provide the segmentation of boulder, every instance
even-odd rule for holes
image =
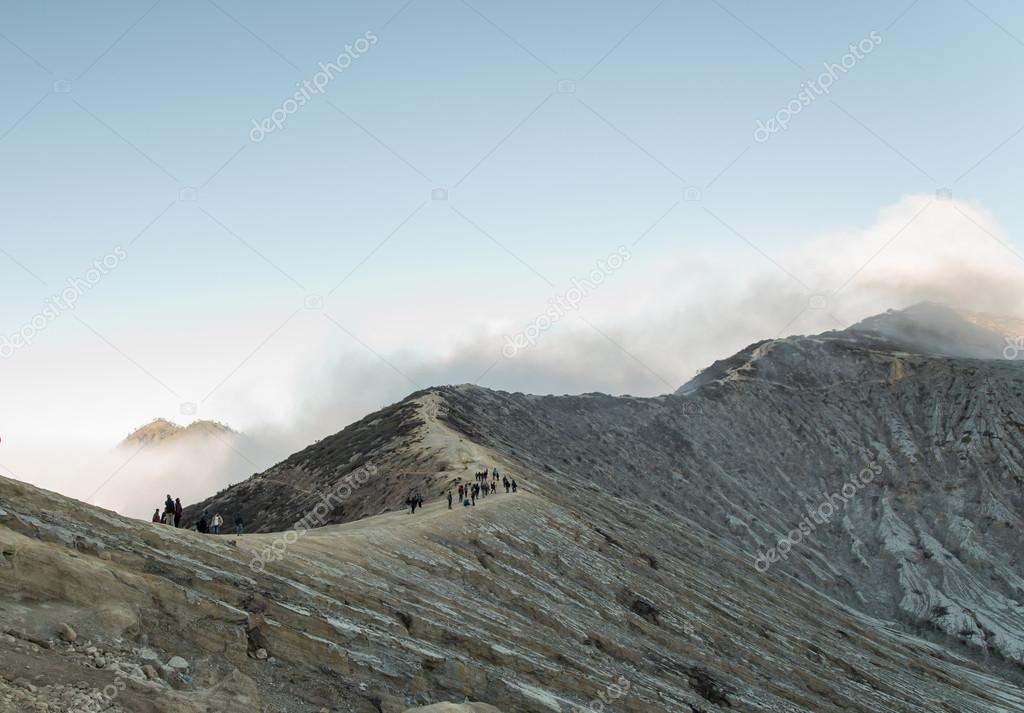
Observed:
[[[62,623],[57,626],[56,632],[57,636],[63,641],[69,643],[74,643],[77,639],[77,634],[73,628],[67,623]]]
[[[167,663],[168,667],[176,671],[186,671],[189,667],[189,663],[183,658],[179,656],[174,656]]]

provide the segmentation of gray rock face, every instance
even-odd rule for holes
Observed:
[[[865,613],[900,622],[916,633],[995,661],[1005,660],[1017,681],[1024,661],[1024,536],[1024,362],[1003,358],[1024,323],[927,303],[871,318],[843,332],[762,342],[715,364],[671,396],[646,399],[600,395],[547,397],[502,393],[471,386],[436,388],[436,417],[464,438],[541,475],[531,486],[557,501],[619,496],[671,515],[749,561],[752,567],[796,578]],[[389,464],[317,523],[343,522],[400,505],[409,491],[439,494],[465,473],[450,463],[427,463],[421,430],[423,414],[409,410],[425,397],[422,392],[327,439],[203,505],[215,509],[261,506],[267,530],[284,528],[309,513],[317,493],[385,450]]]
[[[171,701],[177,710],[400,711],[441,701],[481,701],[506,711],[761,712],[1024,713],[1020,675],[1022,482],[1024,422],[1020,363],[912,353],[875,329],[763,342],[711,368],[679,394],[649,399],[607,396],[537,397],[465,386],[431,389],[372,416],[211,500],[226,514],[235,506],[264,514],[267,526],[340,524],[239,537],[213,537],[132,521],[0,477],[0,552],[11,562],[0,582],[0,631],[22,631],[0,639],[0,658],[14,670],[44,672],[47,685],[92,676],[87,685],[101,691],[115,673],[83,668],[73,650],[33,643],[65,620],[110,660],[139,671],[115,702],[130,710],[147,710],[145,701]],[[485,467],[496,467],[521,485],[519,494],[492,494],[473,507],[449,509],[441,494]],[[188,674],[157,682],[146,675],[147,648],[188,659]],[[423,511],[380,513],[415,488],[429,499]],[[0,673],[0,702],[29,696]],[[367,476],[344,488],[346,476],[360,471]],[[121,615],[99,617],[100,607],[115,608]]]
[[[868,335],[884,339],[899,347],[916,353],[982,359],[1016,359],[1024,354],[1024,321],[1000,316],[955,310],[939,304],[925,302],[901,311],[892,311],[866,319],[850,328],[847,332]]]
[[[412,398],[365,417],[335,435],[324,438],[264,472],[233,486],[202,502],[188,507],[183,511],[183,526],[188,527],[196,523],[203,512],[225,514],[225,531],[230,531],[236,516],[243,518],[246,532],[272,532],[287,529],[306,516],[323,501],[322,495],[344,483],[348,485],[346,492],[354,492],[317,519],[317,525],[349,521],[401,507],[408,494],[410,472],[425,473],[416,448],[417,429],[423,424],[419,412]],[[387,460],[392,467],[378,472],[368,460],[372,454],[378,461]]]
[[[598,492],[644,502],[695,527],[760,568],[794,577],[866,613],[903,622],[917,633],[988,656],[1024,665],[1024,435],[1024,364],[1004,359],[980,360],[908,353],[894,346],[896,327],[916,317],[898,313],[891,323],[878,317],[870,334],[857,329],[820,336],[763,342],[715,366],[674,396],[651,399],[614,398],[605,396],[539,397],[460,387],[442,391],[452,425],[459,431],[544,472],[566,489]]]
[[[496,494],[467,509],[448,511],[446,501],[430,503],[415,516],[393,513],[303,533],[248,536],[232,547],[214,538],[126,520],[110,527],[108,514],[0,478],[0,496],[18,521],[30,518],[37,526],[30,537],[0,525],[0,549],[15,552],[17,577],[0,579],[0,626],[14,618],[45,630],[58,611],[121,665],[139,670],[122,691],[117,673],[84,668],[75,652],[0,639],[0,659],[15,672],[30,668],[44,685],[82,685],[128,710],[149,710],[155,701],[188,713],[267,710],[301,713],[311,710],[398,711],[440,700],[486,701],[500,710],[558,713],[580,708],[665,713],[679,711],[785,713],[830,711],[1003,713],[1024,711],[1024,690],[975,662],[836,603],[807,586],[774,575],[758,576],[747,562],[667,514],[624,499],[571,497],[563,503],[528,491],[545,480],[541,473],[519,468],[519,494]],[[97,602],[135,608],[139,617],[138,643],[172,648],[191,662],[189,677],[148,678],[142,650],[122,641],[122,632],[90,629]],[[109,560],[77,553],[60,543],[60,530],[89,530],[116,554]],[[452,458],[466,444],[454,433],[435,428],[433,445]],[[484,457],[508,472],[516,467],[492,453],[471,450],[465,458]],[[260,662],[247,655],[255,647],[266,648],[271,658]],[[440,399],[427,397],[422,404],[427,419]],[[5,695],[5,670],[0,672],[0,702]]]

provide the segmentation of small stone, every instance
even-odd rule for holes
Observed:
[[[183,658],[179,656],[175,656],[168,661],[167,665],[172,669],[179,671],[186,671],[189,667],[189,663]]]
[[[263,648],[258,648],[255,653],[255,658],[259,660],[266,660],[268,657],[268,652]]]
[[[58,625],[56,632],[59,638],[63,641],[69,643],[74,643],[77,639],[77,634],[73,628],[67,623],[62,623]]]
[[[142,670],[148,680],[157,680],[159,677],[159,675],[155,668],[150,664],[146,664],[142,666]]]

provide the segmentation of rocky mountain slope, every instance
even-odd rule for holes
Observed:
[[[1002,316],[953,309],[936,303],[924,302],[903,310],[891,310],[884,314],[868,318],[850,328],[847,332],[867,334],[882,338],[909,351],[918,353],[984,359],[1016,359],[1024,356],[1024,320]]]
[[[539,397],[465,386],[430,389],[372,415],[190,510],[243,514],[258,534],[214,537],[133,521],[11,481],[0,480],[0,632],[0,704],[90,696],[113,711],[398,711],[439,701],[481,700],[507,711],[759,711],[1024,712],[1021,672],[1024,583],[1021,561],[1024,424],[1020,363],[944,356],[942,340],[916,352],[892,325],[904,312],[864,328],[759,343],[711,367],[675,395],[647,399],[603,396]],[[441,496],[453,485],[492,465],[517,479],[522,489],[450,510]],[[426,509],[410,516],[401,505],[411,491],[429,498]],[[61,641],[62,622],[76,630],[76,642]]]
[[[543,474],[520,469],[521,493],[492,495],[472,507],[451,510],[436,500],[416,515],[396,512],[318,529],[238,537],[217,537],[134,521],[11,481],[0,479],[0,640],[0,711],[78,709],[88,699],[93,710],[202,713],[395,712],[438,701],[481,700],[506,711],[551,712],[591,709],[676,713],[858,711],[992,713],[1024,710],[1024,691],[980,664],[842,605],[799,582],[775,575],[757,576],[748,562],[667,514],[628,499],[574,490],[564,499],[546,497],[535,489]],[[516,467],[498,454],[467,443],[440,421],[427,420],[440,397],[428,394],[419,401],[435,444],[468,466],[485,457],[505,470]]]
[[[186,527],[194,524],[204,512],[211,516],[220,511],[229,523],[241,516],[249,531],[270,532],[287,529],[322,502],[322,494],[336,485],[339,480],[369,466],[373,475],[348,482],[355,495],[333,504],[323,519],[323,524],[352,521],[371,514],[379,514],[402,506],[411,491],[423,485],[436,492],[443,482],[439,474],[447,465],[438,461],[431,450],[422,448],[424,423],[420,407],[415,396],[370,415],[334,435],[320,440],[264,472],[230,487],[213,497],[184,509],[183,520]]]
[[[560,397],[502,393],[472,386],[437,388],[376,414],[198,507],[226,512],[245,511],[260,530],[278,530],[303,518],[321,490],[385,450],[388,464],[353,484],[353,495],[324,515],[324,522],[344,522],[400,506],[411,489],[435,497],[474,469],[490,465],[487,456],[470,459],[431,444],[437,421],[456,432],[461,441],[501,456],[514,472],[536,472],[532,488],[558,503],[618,496],[666,513],[749,561],[751,567],[796,578],[867,614],[901,622],[909,630],[985,661],[1018,682],[1024,679],[1024,458],[1024,370],[1018,361],[946,356],[986,347],[1000,356],[1013,323],[927,304],[873,318],[846,331],[762,342],[712,366],[674,395],[655,398],[612,397],[599,394]]]
[[[798,337],[761,343],[713,366],[676,395],[653,399],[614,398],[605,396],[539,397],[460,387],[443,392],[453,425],[464,435],[524,461],[561,483],[577,483],[666,510],[751,562],[753,566],[794,577],[866,613],[904,623],[912,631],[974,654],[1020,682],[1024,650],[1024,367],[1010,359],[966,359],[905,351],[908,342],[859,328],[815,337]]]

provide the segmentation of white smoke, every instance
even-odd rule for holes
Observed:
[[[514,334],[538,318],[537,304],[506,311],[484,324],[468,325],[452,318],[438,319],[436,344],[448,344],[443,352],[405,342],[402,349],[356,344],[347,337],[313,350],[292,337],[293,352],[273,355],[260,366],[257,358],[220,391],[210,405],[217,417],[248,435],[233,447],[216,441],[141,452],[129,461],[123,450],[111,454],[112,443],[93,448],[47,448],[45,453],[6,447],[0,459],[0,471],[136,516],[147,518],[169,492],[188,504],[261,470],[293,452],[418,389],[435,385],[470,382],[493,388],[542,394],[599,391],[646,396],[672,392],[707,365],[761,339],[842,329],[873,314],[927,300],[978,311],[1017,315],[1024,313],[1024,291],[1019,290],[1024,263],[992,216],[979,205],[915,194],[881,210],[871,226],[835,231],[788,252],[758,245],[765,257],[737,239],[724,248],[719,234],[703,253],[662,256],[654,273],[642,271],[643,244],[635,249],[636,257],[581,302],[580,308],[538,336],[535,344],[508,358],[502,352],[506,334]],[[552,298],[565,291],[567,284],[552,288]],[[736,250],[752,260],[737,261]],[[737,269],[738,261],[758,267]],[[90,492],[109,478],[96,495]]]

